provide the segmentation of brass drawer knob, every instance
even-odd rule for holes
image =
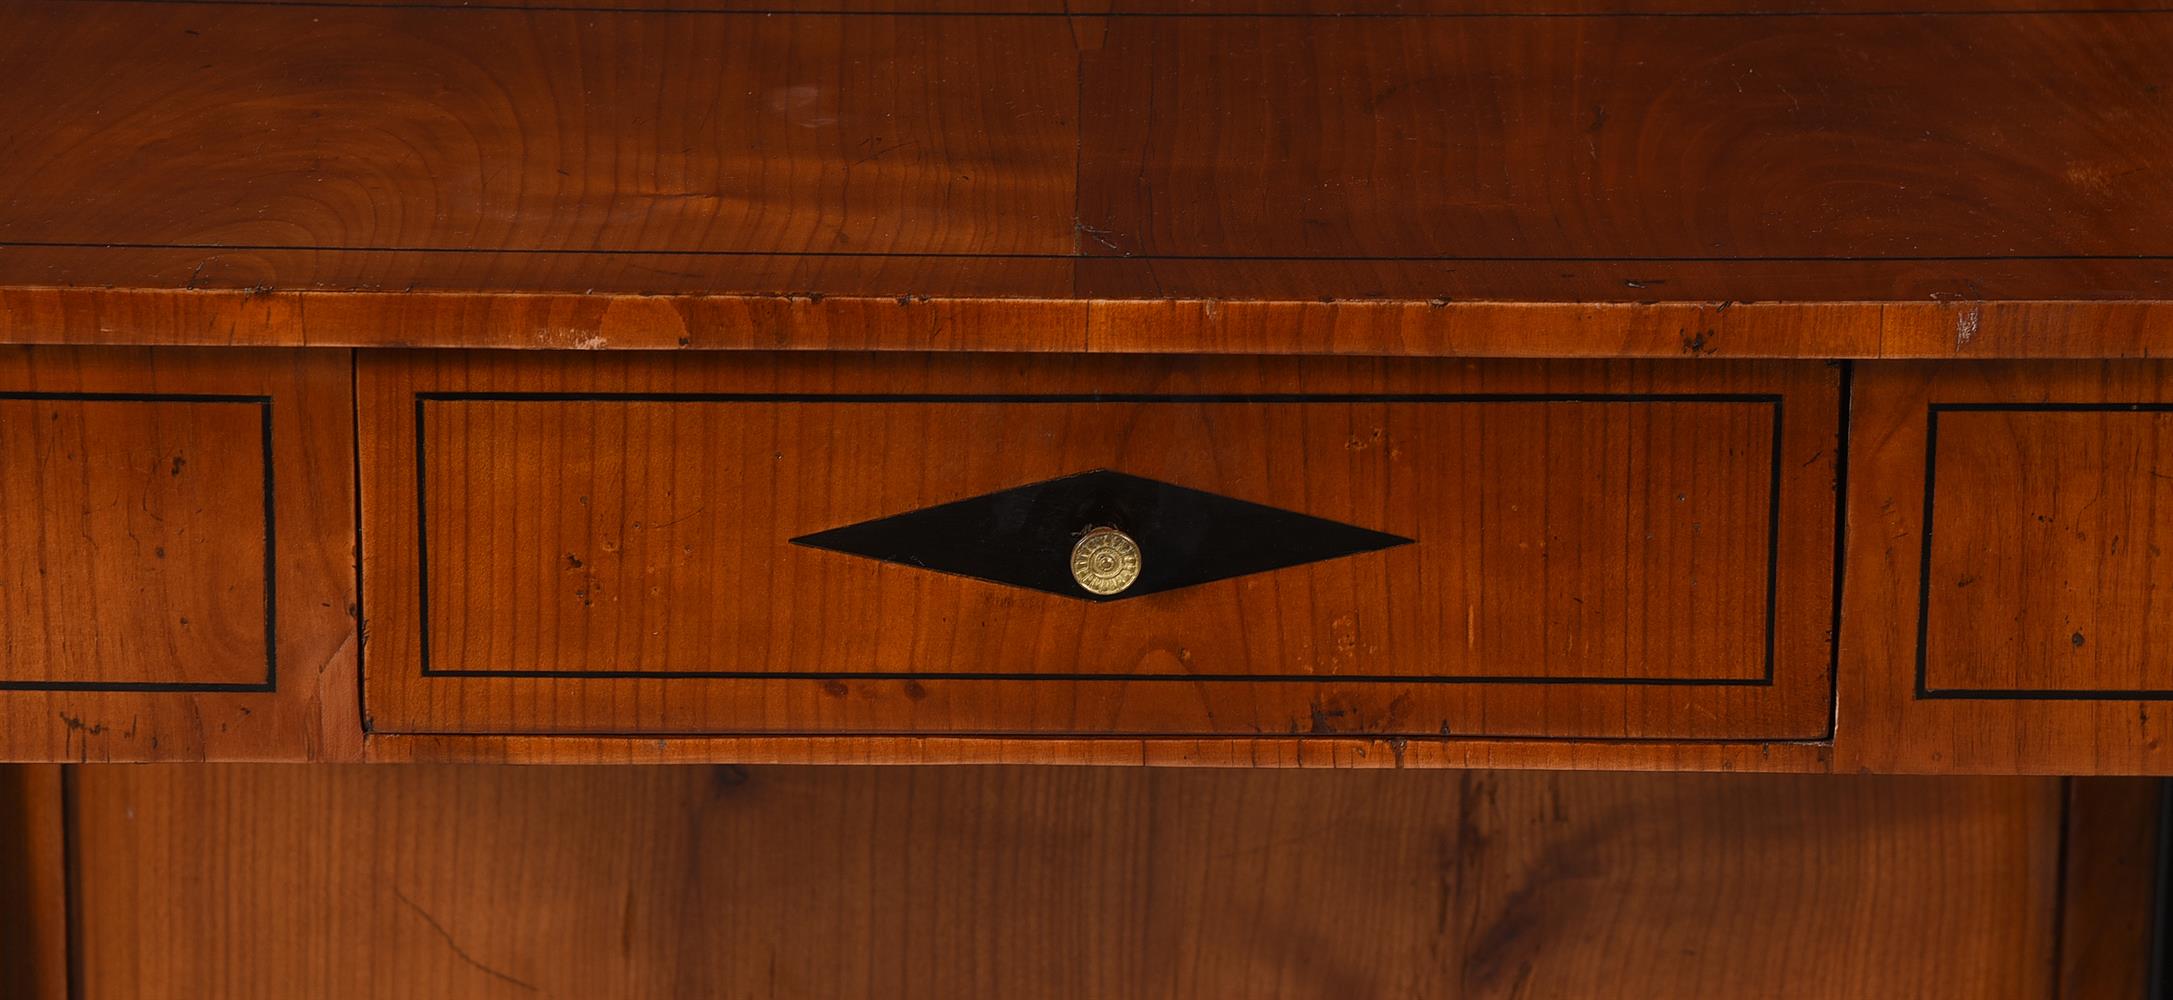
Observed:
[[[1124,591],[1137,580],[1141,569],[1141,551],[1134,539],[1114,527],[1097,527],[1085,533],[1073,547],[1071,555],[1071,571],[1074,579],[1083,589],[1100,596],[1110,596]]]

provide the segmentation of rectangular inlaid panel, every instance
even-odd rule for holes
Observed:
[[[306,759],[360,754],[355,675],[356,626],[351,353],[339,351],[206,350],[22,347],[0,350],[0,760]]]
[[[1862,364],[1852,431],[1848,575],[1842,631],[1841,718],[1858,720],[1837,745],[1839,768],[2163,774],[2173,769],[2163,702],[2173,699],[2173,668],[2164,654],[2173,635],[2173,610],[2162,595],[2173,577],[2166,553],[2173,529],[2173,369],[2159,362]]]
[[[2173,560],[2164,551],[2173,541],[2173,403],[1934,403],[1928,411],[1926,556],[1921,579],[1923,636],[1918,649],[1919,685],[1926,697],[2023,695],[2173,698],[2173,663],[2161,654],[2173,646]]]
[[[410,355],[364,361],[373,718],[382,731],[701,732],[763,731],[1716,736],[1818,735],[1830,595],[1833,378],[1829,368],[1560,365],[1284,365],[986,360]],[[1107,521],[1138,540],[1139,592],[1097,602],[1070,577],[1072,541]]]
[[[0,393],[0,633],[0,689],[190,688],[267,690],[274,681],[274,521],[268,397]]]

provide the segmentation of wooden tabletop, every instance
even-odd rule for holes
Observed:
[[[2123,0],[1068,0],[834,0],[823,5],[700,0],[277,3],[185,1],[0,4],[0,341],[1307,351],[1482,354],[2121,355],[2173,350],[2173,7]]]

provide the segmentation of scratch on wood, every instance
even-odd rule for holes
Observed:
[[[445,943],[459,958],[471,966],[500,980],[531,992],[540,992],[535,986],[483,963],[470,955],[434,917],[396,887],[391,890],[396,898],[420,917]]]

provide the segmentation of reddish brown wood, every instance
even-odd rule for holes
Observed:
[[[2173,352],[2173,307],[2161,302],[1865,303],[1787,303],[1305,302],[1157,301],[821,296],[325,293],[0,288],[0,343],[360,347],[455,347],[957,351],[1515,357],[1967,358],[2148,357]]]
[[[2173,17],[2081,13],[1954,17],[1227,18],[753,17],[722,13],[530,11],[79,4],[15,9],[13,74],[27,89],[13,102],[0,237],[18,245],[460,251],[1057,256],[1646,260],[2125,257],[2164,254],[2158,206],[2173,203],[2173,118],[2153,95]],[[442,41],[478,33],[507,40],[448,59]],[[246,94],[227,116],[192,115],[207,94]],[[245,134],[260,144],[246,159],[216,153]],[[372,95],[328,119],[318,109],[362,90]],[[1832,52],[1859,53],[1849,73],[1832,73]]]
[[[1831,744],[1805,741],[1745,743],[1572,740],[1496,740],[1461,738],[1179,738],[799,737],[793,736],[636,738],[614,737],[371,735],[365,740],[366,759],[382,763],[838,764],[1078,764],[1126,766],[1296,769],[1495,768],[1630,771],[1824,772],[1831,768]]]
[[[2133,774],[2173,771],[2166,730],[2168,683],[2151,638],[2164,630],[2165,610],[2152,599],[2164,572],[2155,437],[2164,430],[2159,414],[2126,408],[2173,403],[2173,372],[2159,362],[2093,364],[1860,365],[1857,373],[1850,456],[1849,543],[1842,634],[1839,766],[1848,769]],[[1933,407],[1939,405],[1937,442],[1927,448]]]
[[[68,995],[67,872],[62,768],[49,765],[0,765],[0,982],[9,997],[24,1000],[64,1000]]]
[[[2161,53],[2173,45],[2173,18],[2074,14],[2053,16],[1852,18],[1109,19],[1103,40],[1083,60],[1085,160],[1079,178],[1084,252],[1107,257],[1814,259],[2036,257],[2165,255],[2173,204],[2173,110],[2152,88],[2173,82]],[[2062,66],[2061,86],[2045,88],[2037,68]]]
[[[2067,836],[2062,883],[2059,986],[2056,996],[2063,1000],[2147,996],[2151,993],[2149,957],[2156,946],[2158,867],[2165,841],[2160,825],[2165,790],[2161,781],[2105,778],[2067,781],[2066,818]]]
[[[260,398],[175,399],[148,392],[141,397],[101,398],[65,392],[0,395],[0,553],[0,620],[7,622],[7,642],[0,649],[0,689],[40,684],[249,686],[264,683],[271,666],[267,617],[272,585],[267,558],[274,558],[267,406]]]
[[[2173,566],[2159,557],[2171,538],[2159,510],[2173,511],[2173,492],[2164,488],[2173,466],[2173,412],[2036,409],[2017,409],[1937,411],[1938,438],[1928,462],[1937,472],[1924,573],[1930,578],[1921,686],[1932,694],[2054,692],[2065,695],[2168,689],[2156,652],[2173,642],[2173,610],[2156,607],[2155,594],[2173,585]]]
[[[1209,300],[1286,306],[1313,303],[1422,305],[1457,312],[1496,303],[1543,304],[1800,303],[1871,303],[1905,305],[1939,302],[2162,302],[2173,297],[2173,270],[2162,257],[2131,259],[2081,258],[2042,259],[1710,258],[1689,259],[1303,258],[1282,259],[1182,258],[1127,256],[1077,259],[1073,297],[1119,304],[1136,301]],[[737,288],[738,272],[702,278]],[[1023,281],[1023,271],[1006,267],[1004,276]],[[956,279],[937,278],[939,288],[950,288]],[[871,283],[862,294],[881,294],[882,288]],[[0,268],[8,267],[8,254],[0,248]]]
[[[480,343],[527,348],[879,350],[1071,353],[1318,354],[1496,357],[1851,357],[1881,353],[1883,307],[1867,305],[1758,304],[1556,305],[1521,303],[1416,304],[1377,302],[1248,303],[1209,301],[1139,302],[974,299],[602,295],[187,292],[0,289],[0,340],[130,344],[302,344],[321,347],[458,347]],[[2134,349],[2147,350],[2161,321],[2173,318],[2141,306]],[[2086,340],[2057,350],[2087,352]]]
[[[0,351],[0,458],[0,546],[8,551],[0,583],[0,760],[302,759],[351,757],[359,753],[356,695],[351,371],[347,352],[130,350],[14,347]]]
[[[1113,13],[1251,14],[1322,14],[1376,16],[1405,15],[1466,16],[1538,16],[1580,14],[1622,14],[1651,16],[1715,14],[1780,13],[1828,15],[1866,13],[2104,10],[2162,10],[2159,0],[1103,0]],[[677,2],[673,0],[610,0],[615,3]],[[968,0],[936,0],[940,2],[964,2]]]
[[[2044,998],[2055,994],[2062,783],[2048,780],[1530,774],[1287,773],[1079,768],[379,768],[155,767],[86,770],[79,795],[85,1000],[183,995],[352,997],[1019,996],[1903,997]],[[2117,867],[2133,882],[2147,882],[2149,867],[2132,858]],[[2104,962],[2141,961],[2108,948]]]
[[[101,298],[112,288],[155,290],[168,300],[190,300],[174,292],[240,292],[212,300],[261,297],[274,290],[311,293],[316,302],[331,293],[455,292],[485,303],[498,297],[478,290],[625,298],[658,295],[760,299],[799,296],[919,297],[1025,299],[1074,297],[1074,260],[1066,257],[965,257],[918,254],[859,255],[820,253],[771,254],[604,252],[501,253],[496,251],[303,249],[277,247],[215,248],[13,245],[0,241],[0,286],[13,302],[37,302],[48,288],[96,289]],[[365,343],[387,343],[384,333]],[[2067,282],[2060,295],[2078,287]]]
[[[85,3],[11,7],[0,58],[15,86],[0,152],[0,241],[22,244],[457,250],[755,253],[1049,254],[1072,248],[1075,63],[1062,19],[797,17],[537,11]]]
[[[1768,302],[1766,318],[1704,350],[1744,356],[2136,356],[2173,349],[2171,246],[2173,120],[2162,59],[2173,13],[1857,2],[1823,5],[1567,0],[1540,9],[1443,0],[1354,9],[1346,0],[844,3],[823,12],[758,13],[734,0],[670,6],[615,0],[590,7],[83,3],[8,7],[0,60],[13,96],[0,121],[0,341],[63,343],[884,348],[1664,356],[1699,342],[1723,302]],[[2004,301],[1966,328],[1933,300]],[[459,297],[423,307],[425,337],[398,294],[422,289]]]
[[[2124,302],[1953,302],[1890,303],[1881,307],[1882,334],[1878,356],[1896,358],[2149,358],[2173,353],[2173,305],[2164,302],[2128,301]],[[2162,274],[2173,274],[2173,268],[2160,268]]]
[[[454,9],[469,8],[538,8],[589,12],[630,11],[747,13],[767,16],[839,12],[857,14],[1028,14],[1051,15],[1106,6],[1111,0],[823,0],[815,4],[789,4],[772,0],[544,0],[340,0],[344,6],[382,6]],[[306,5],[313,0],[192,0],[201,3],[286,4]],[[2113,0],[2105,6],[2131,4],[2139,0]],[[2077,0],[2054,0],[2045,6],[2081,2]]]
[[[868,357],[679,358],[418,353],[365,357],[362,378],[371,715],[379,732],[634,733],[1315,734],[1807,739],[1825,735],[1836,374],[1824,366],[1395,365]],[[1110,604],[1093,604],[794,546],[790,537],[1095,468],[1109,468],[1412,537],[1417,544]],[[993,364],[1009,394],[1299,394],[1289,403],[823,403],[826,393],[970,393],[988,388]],[[816,394],[796,402],[425,401],[419,436],[417,393]],[[1621,394],[1615,402],[1454,401],[1471,394]],[[1439,403],[1301,402],[1314,395],[1448,395]]]
[[[1566,307],[1527,303],[1272,303],[1176,301],[1162,302],[1093,303],[1087,314],[1090,351],[1107,352],[1242,354],[1246,353],[1498,357],[1846,357],[1876,351],[1880,338],[1880,306],[1782,304],[1652,305],[1595,304]]]
[[[1445,16],[1601,14],[1647,15],[1741,13],[1833,14],[1854,13],[2103,10],[2158,10],[2159,0],[1755,0],[1542,0],[1513,3],[1503,0],[824,0],[819,5],[790,8],[791,12],[1031,14],[1187,14],[1191,15],[1298,14],[1385,16]],[[773,0],[376,0],[343,0],[347,5],[457,8],[468,7],[745,12],[782,13],[789,8]],[[201,3],[305,3],[309,0],[194,0]]]
[[[1493,0],[846,0],[771,12],[738,0],[357,4],[85,3],[0,9],[0,343],[988,352],[976,361],[651,357],[627,364],[653,383],[811,387],[937,379],[958,391],[1085,371],[1076,385],[1491,384],[1461,368],[1330,362],[1324,382],[1263,354],[1520,358],[2144,358],[2173,350],[2173,12],[2109,4],[1557,0],[1508,10]],[[1337,450],[1340,431],[1404,427],[1423,451],[1474,455],[1483,472],[1533,457],[1491,493],[1529,517],[1460,528],[1493,567],[1491,595],[1445,585],[1447,560],[1350,581],[1348,567],[1307,570],[1305,594],[1207,614],[1212,639],[1173,648],[1240,665],[1235,683],[1356,663],[1408,675],[1599,662],[1614,675],[1740,681],[1755,574],[1744,425],[1577,411],[1587,421],[1463,435],[1426,410],[1344,411],[1287,428],[1293,410],[1200,411],[1213,449],[1113,431],[1120,407],[1056,419],[995,411],[919,423],[822,411],[774,429],[778,441],[910,427],[935,445],[805,511],[682,521],[658,549],[610,567],[612,593],[647,596],[584,614],[597,626],[674,636],[632,648],[664,673],[714,649],[765,666],[778,659],[898,659],[920,670],[960,649],[928,621],[815,632],[741,579],[801,566],[737,554],[723,576],[640,576],[669,547],[799,530],[928,500],[948,481],[1010,485],[969,443],[1039,469],[1153,453],[1164,469],[1351,515],[1469,508],[1441,464],[1425,494]],[[1355,760],[1387,744],[1251,742],[1254,727],[1576,737],[1576,750],[1436,746],[1430,761],[1775,766],[1744,740],[1823,738],[1840,746],[1778,750],[1788,767],[2159,770],[2149,706],[2100,697],[2153,681],[2145,656],[2164,630],[2133,591],[2157,575],[2155,487],[2123,472],[2110,447],[2150,444],[2155,415],[1957,417],[1945,445],[1973,455],[1946,486],[1967,500],[1933,555],[1984,588],[1928,602],[1925,699],[1916,694],[1908,414],[1976,370],[1868,366],[1840,713],[1808,665],[1767,694],[1530,695],[1403,707],[1378,693],[1339,701],[1207,689],[1195,703],[1030,706],[1032,732],[1214,732],[1241,735],[1205,745],[1163,739],[1109,744],[1141,759]],[[268,640],[196,624],[263,601],[239,483],[253,459],[207,404],[0,400],[0,522],[8,548],[53,547],[76,526],[98,557],[0,570],[0,682],[242,682],[239,664]],[[0,693],[0,753],[38,758],[358,755],[344,562],[326,555],[353,544],[347,355],[82,354],[1,370],[0,391],[89,370],[82,383],[127,392],[153,382],[273,397],[281,531],[279,658],[315,678],[278,693]],[[488,406],[450,415],[445,505],[507,527],[465,558],[530,590],[500,594],[498,577],[447,580],[446,658],[497,655],[501,638],[557,664],[622,646],[564,628],[565,601],[523,557],[551,549],[576,478],[544,446],[593,455],[588,486],[639,459],[706,490],[725,483],[701,461],[766,446],[761,434],[682,451],[745,416],[677,415],[615,439],[581,424],[598,411],[523,416],[524,437],[497,433]],[[728,711],[681,680],[577,682],[567,704],[519,701],[530,682],[379,677],[399,724],[497,732],[987,731],[1005,760],[1006,699],[903,692]],[[1830,522],[1789,509],[1800,534],[1781,545],[1785,661],[1815,663]],[[822,621],[871,619],[901,601],[1000,618],[998,607],[897,583],[803,573]],[[1724,543],[1635,534],[1630,506],[1570,519],[1589,500],[1693,484],[1685,516]],[[1100,670],[1126,659],[1078,655],[1061,631],[973,640],[971,659]],[[1794,436],[1832,425],[1832,376],[1776,374]],[[2150,367],[2051,377],[2079,402],[2154,390]],[[814,740],[771,752],[717,739],[685,753],[816,757],[937,752],[914,740],[843,752]],[[365,429],[397,495],[405,405],[371,408]],[[1830,479],[1833,451],[1792,437],[1790,499]],[[1081,617],[1065,626],[1130,650],[1162,625]],[[1455,632],[1390,600],[1469,605],[1494,629]],[[172,438],[205,480],[130,476]],[[1599,567],[1665,607],[1633,616],[1607,603]],[[1729,739],[1707,753],[1681,747],[1598,749],[1599,737]],[[1567,577],[1500,568],[1537,538]],[[1749,367],[1685,368],[1669,385],[1734,384]],[[801,465],[786,482],[795,497],[835,478]],[[2067,484],[2091,482],[2108,498],[2086,516]],[[1955,691],[1999,691],[2008,704],[1941,704]],[[1657,419],[1662,446],[1617,447]],[[2042,506],[2074,542],[2016,513]],[[224,512],[217,521],[161,519],[169,508]],[[536,372],[620,363],[552,358]],[[388,621],[420,629],[389,589]]]

